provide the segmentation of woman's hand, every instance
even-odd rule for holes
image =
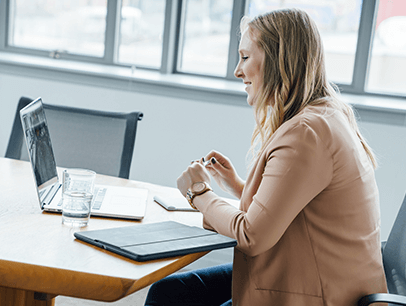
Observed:
[[[218,185],[225,191],[233,195],[239,199],[241,198],[242,193],[245,183],[238,175],[234,167],[229,159],[220,153],[216,151],[212,151],[203,159],[209,162],[206,168],[212,176]]]
[[[210,176],[208,172],[202,164],[202,161],[198,161],[196,162],[192,162],[192,163],[181,175],[177,180],[177,186],[180,191],[182,195],[186,197],[187,191],[194,183],[201,182],[205,182],[210,185]]]

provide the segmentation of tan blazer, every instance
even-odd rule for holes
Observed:
[[[203,194],[206,204],[198,206],[204,216],[204,226],[238,240],[238,245],[235,249],[233,268],[233,306],[271,305],[286,306],[354,306],[360,297],[369,293],[386,292],[386,285],[380,249],[380,219],[378,193],[373,168],[358,138],[341,112],[327,106],[308,106],[296,116],[282,125],[274,134],[249,173],[242,196],[239,211],[212,193]]]

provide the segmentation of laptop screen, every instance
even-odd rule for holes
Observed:
[[[38,98],[21,110],[20,114],[23,130],[25,137],[29,155],[40,199],[41,199],[45,189],[54,183],[58,181],[57,171],[48,128],[42,103],[41,98]]]

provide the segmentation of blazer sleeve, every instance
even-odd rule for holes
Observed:
[[[234,238],[238,241],[237,248],[248,255],[255,256],[268,250],[275,245],[300,211],[316,196],[329,185],[333,175],[333,161],[332,156],[325,144],[311,127],[302,122],[293,126],[271,141],[267,148],[266,161],[262,178],[252,178],[262,180],[246,212],[237,209],[210,192],[205,198],[205,205],[199,201],[198,209],[204,214],[204,225],[224,235]]]

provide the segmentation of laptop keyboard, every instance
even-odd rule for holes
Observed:
[[[46,190],[45,189],[40,191],[39,190],[39,195],[40,199],[43,199],[43,196]]]
[[[97,187],[96,189],[95,187],[94,197],[93,201],[92,210],[99,210],[101,206],[107,190],[107,188],[102,188]]]
[[[94,194],[92,202],[92,210],[98,210],[100,209],[107,191],[107,188],[101,187],[95,187],[94,192]],[[63,199],[61,197],[61,199],[58,204],[58,206],[62,206]]]

